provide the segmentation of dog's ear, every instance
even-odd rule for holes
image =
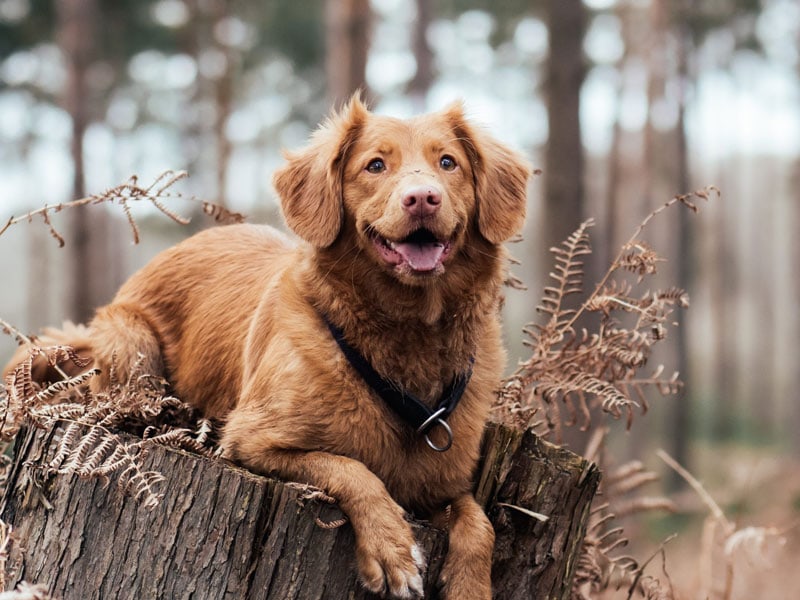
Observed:
[[[444,113],[453,130],[464,146],[472,167],[478,210],[478,227],[481,234],[490,242],[498,244],[510,238],[521,230],[525,219],[527,200],[527,184],[532,171],[529,163],[518,153],[500,143],[484,131],[468,122],[464,115],[463,104],[455,103],[446,109]]]
[[[340,112],[333,114],[312,136],[308,146],[297,152],[286,153],[287,164],[278,170],[273,177],[273,184],[279,196],[284,217],[288,226],[299,236],[318,248],[329,247],[336,239],[342,226],[343,214],[342,181],[347,152],[354,142],[369,113],[357,92]]]

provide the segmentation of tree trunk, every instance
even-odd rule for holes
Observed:
[[[222,42],[216,41],[215,48],[224,58],[226,67],[217,79],[213,81],[215,110],[214,133],[216,152],[216,202],[222,206],[227,206],[227,195],[228,173],[233,151],[233,146],[228,137],[226,131],[227,122],[233,111],[234,99],[234,77],[239,64],[239,57],[233,47],[226,40]],[[211,23],[217,25],[230,16],[230,3],[226,0],[218,0],[210,5],[211,15]]]
[[[790,413],[788,421],[788,425],[790,432],[791,445],[795,457],[800,457],[800,401],[795,400],[790,405]],[[791,262],[791,272],[795,274],[800,273],[800,240],[797,235],[791,235],[790,239],[789,258]],[[800,230],[800,198],[795,197],[789,207],[792,231],[796,232]],[[788,384],[790,392],[795,393],[800,387],[800,366],[794,360],[790,369]],[[790,329],[789,343],[793,349],[796,340],[800,339],[800,320],[796,316],[791,322]],[[800,278],[794,276],[792,280],[791,291],[791,299],[795,307],[800,306]],[[794,167],[796,180],[800,179],[800,161]]]
[[[412,43],[412,48],[416,64],[416,72],[408,87],[408,95],[420,113],[425,110],[425,100],[434,80],[434,54],[427,39],[427,33],[433,19],[433,4],[427,0],[415,0],[417,14],[413,24]]]
[[[737,319],[736,301],[742,292],[737,265],[737,246],[738,242],[732,217],[738,213],[729,203],[725,210],[718,210],[713,226],[716,231],[716,242],[712,259],[714,276],[712,280],[710,301],[714,335],[714,364],[713,379],[714,401],[711,428],[711,435],[714,440],[727,442],[734,438],[738,428],[737,419],[742,409],[741,395],[736,376],[739,345],[739,332],[732,325]],[[733,189],[734,175],[740,171],[739,159],[734,157],[723,164],[719,185],[722,191]]]
[[[560,244],[577,229],[584,217],[584,163],[580,121],[580,93],[585,74],[583,41],[586,18],[586,10],[581,0],[547,0],[546,6],[549,35],[549,53],[546,83],[549,134],[547,143],[544,174],[545,182],[543,217],[539,232],[542,246],[538,252],[545,262],[540,265],[540,273],[549,273],[551,269],[551,255],[549,249]],[[562,443],[577,452],[582,452],[589,438],[578,426],[564,427]],[[575,309],[578,304],[577,296],[568,296],[564,308]],[[593,266],[589,264],[587,270],[591,276]],[[592,415],[593,419],[600,418],[599,412]]]
[[[2,508],[2,518],[13,526],[18,544],[9,561],[11,586],[23,579],[47,585],[51,593],[65,600],[101,598],[144,598],[353,599],[374,598],[359,585],[354,567],[354,539],[349,524],[334,529],[317,526],[316,519],[328,523],[342,517],[336,506],[312,498],[305,486],[281,483],[220,461],[154,445],[145,458],[145,467],[166,475],[161,503],[152,510],[101,481],[64,477],[47,478],[41,468],[51,461],[61,428],[46,430],[35,429],[18,434],[14,460]],[[524,434],[491,424],[485,438],[485,459],[480,471],[477,496],[485,503],[497,533],[492,577],[498,598],[567,598],[591,503],[601,475],[593,464],[538,439],[530,431]],[[426,598],[437,598],[436,583],[447,546],[445,533],[419,522],[411,522],[429,561],[425,581]],[[519,509],[545,513],[550,519],[543,524]]]
[[[89,120],[86,75],[92,53],[93,25],[97,12],[96,0],[63,0],[56,4],[58,19],[58,42],[66,58],[67,66],[67,78],[63,96],[63,106],[71,118],[72,124],[71,154],[74,168],[72,198],[77,199],[85,196],[83,149],[83,139]],[[91,268],[92,248],[90,233],[95,227],[94,221],[105,216],[103,211],[91,211],[82,206],[71,211],[69,217],[70,260],[69,264],[67,310],[70,317],[77,322],[87,322],[96,304],[91,293],[97,286],[92,278],[102,277],[102,272]]]
[[[693,388],[689,366],[689,344],[686,326],[676,328],[676,348],[678,363],[678,370],[685,385],[684,390],[677,394],[672,405],[670,433],[670,451],[675,460],[686,468],[690,468],[689,443],[692,424],[690,397],[686,391]],[[689,57],[692,47],[691,33],[685,25],[678,28],[679,41],[678,43],[677,74],[680,92],[676,129],[677,141],[677,184],[681,194],[690,191],[690,180],[688,146],[686,130],[686,114],[688,91],[690,80]],[[694,277],[694,245],[689,229],[688,210],[680,210],[678,214],[678,243],[679,255],[677,265],[678,286],[685,290],[691,289],[691,283]],[[677,473],[671,471],[668,486],[674,490],[682,487],[686,484]]]
[[[579,225],[582,219],[583,201],[583,173],[584,167],[579,110],[580,106],[580,92],[585,73],[583,54],[583,36],[585,25],[585,8],[580,0],[547,0],[547,9],[550,40],[546,87],[547,91],[549,136],[546,151],[546,162],[545,221],[543,231],[548,248],[566,239]]]
[[[326,0],[325,12],[326,28],[326,68],[329,98],[334,106],[340,106],[356,91],[361,90],[365,98],[369,99],[366,72],[371,21],[371,12],[369,0]]]

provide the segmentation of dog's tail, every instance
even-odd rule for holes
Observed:
[[[98,310],[96,315],[89,326],[65,322],[61,328],[45,328],[34,341],[35,345],[27,344],[20,346],[3,370],[3,381],[9,381],[9,377],[21,366],[30,361],[30,379],[40,384],[48,384],[81,374],[92,368],[98,369],[98,374],[89,381],[92,392],[97,392],[107,388],[110,384],[113,370],[118,381],[127,381],[135,367],[142,373],[163,378],[165,371],[158,338],[144,314],[131,305],[113,303]],[[71,352],[62,351],[66,347],[71,348]]]
[[[70,377],[76,376],[91,368],[93,360],[92,342],[88,326],[65,321],[60,328],[49,327],[43,328],[41,334],[35,338],[35,345],[22,344],[2,370],[3,381],[8,381],[9,377],[22,365],[30,360],[31,366],[31,380],[41,384],[49,384],[63,379],[63,373]],[[74,361],[64,352],[48,352],[47,348],[70,347],[78,359]]]

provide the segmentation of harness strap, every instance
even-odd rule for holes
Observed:
[[[400,417],[418,433],[424,435],[427,443],[433,450],[446,451],[452,443],[452,433],[446,422],[447,417],[453,412],[461,399],[471,377],[475,357],[470,357],[470,364],[466,371],[455,376],[444,391],[433,410],[413,394],[400,390],[398,385],[380,376],[364,356],[347,342],[341,329],[322,316],[322,317],[347,360],[374,392]],[[448,443],[444,446],[435,446],[427,435],[436,425],[442,427],[448,435]]]

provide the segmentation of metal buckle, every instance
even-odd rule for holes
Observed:
[[[445,408],[443,407],[433,413],[427,420],[423,422],[417,430],[417,433],[423,433],[425,441],[430,448],[438,452],[445,452],[452,446],[453,440],[453,434],[451,429],[445,420],[440,417],[445,411]],[[432,442],[428,435],[429,430],[439,425],[445,432],[447,436],[447,442],[442,446],[438,446]]]

